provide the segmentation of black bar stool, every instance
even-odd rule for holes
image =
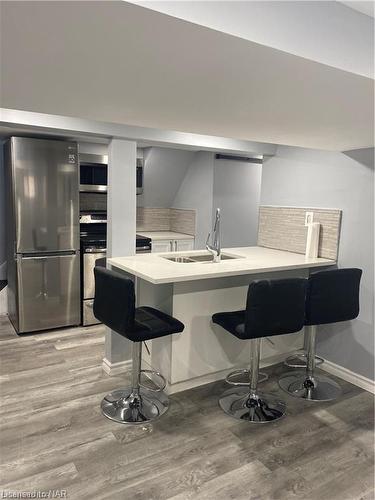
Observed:
[[[94,315],[100,321],[114,331],[132,341],[132,387],[114,391],[106,396],[101,403],[102,412],[108,418],[117,422],[136,424],[151,422],[167,411],[169,403],[167,395],[162,391],[165,387],[165,379],[160,373],[141,369],[142,342],[183,331],[184,325],[176,319],[156,309],[149,307],[141,307],[135,308],[135,294],[133,281],[114,271],[101,267],[94,267],[95,281]],[[145,372],[154,373],[164,381],[164,386],[155,390],[146,387],[140,384],[140,375]]]
[[[279,381],[280,387],[291,395],[300,398],[315,401],[329,401],[337,398],[341,392],[340,386],[327,376],[315,374],[316,360],[316,341],[315,341],[317,325],[328,324],[355,319],[359,313],[359,290],[362,271],[356,268],[335,270],[319,272],[309,276],[306,301],[305,334],[307,341],[307,364],[305,372],[298,371],[284,375]]]
[[[275,421],[283,416],[286,410],[286,404],[271,395],[259,393],[257,388],[258,382],[261,338],[266,337],[296,332],[303,329],[305,309],[305,299],[307,280],[297,278],[293,279],[267,280],[255,281],[250,284],[248,289],[246,310],[242,311],[216,313],[212,317],[212,321],[221,326],[231,334],[242,340],[250,340],[251,344],[250,356],[249,381],[247,387],[235,387],[226,391],[219,400],[219,404],[225,413],[237,419],[259,423]]]

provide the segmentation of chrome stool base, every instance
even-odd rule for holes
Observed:
[[[234,418],[244,421],[255,423],[264,423],[273,422],[281,418],[285,415],[286,409],[285,403],[270,395],[259,393],[250,393],[249,387],[236,387],[228,390],[219,398],[219,405],[225,413]]]
[[[284,361],[284,365],[290,368],[298,368],[302,369],[307,367],[307,356],[305,352],[298,352],[290,356]],[[315,356],[315,366],[317,366],[323,363],[324,361],[323,359],[317,356]]]
[[[137,393],[130,388],[123,390],[116,390],[109,394],[102,400],[101,409],[104,416],[113,421],[124,424],[143,424],[151,422],[157,419],[167,411],[169,406],[169,401],[167,395],[161,391],[154,391],[149,389],[143,388]]]
[[[340,396],[341,392],[341,387],[334,381],[323,375],[315,375],[312,377],[308,377],[305,372],[297,372],[288,374],[279,379],[279,386],[287,393],[294,397],[314,401],[329,401],[334,400]]]

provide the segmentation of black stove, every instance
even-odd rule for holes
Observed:
[[[139,253],[146,253],[151,252],[151,239],[149,238],[136,235],[136,252]]]

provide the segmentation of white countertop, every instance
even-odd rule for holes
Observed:
[[[194,236],[192,235],[182,233],[167,231],[153,231],[147,232],[141,231],[137,231],[137,235],[147,238],[150,238],[155,241],[160,240],[169,240],[194,239]]]
[[[335,265],[335,261],[322,258],[306,259],[305,255],[255,246],[253,247],[246,247],[223,249],[222,253],[238,256],[242,258],[225,260],[218,263],[207,262],[193,263],[176,263],[163,258],[162,256],[185,255],[195,255],[205,253],[204,249],[186,252],[155,253],[143,254],[132,256],[113,258],[108,259],[109,264],[154,284],[170,283],[214,278],[241,275],[297,269],[302,269]]]

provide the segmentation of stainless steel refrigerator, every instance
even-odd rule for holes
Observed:
[[[8,268],[8,285],[9,317],[17,332],[21,333],[80,324],[80,267],[79,244],[79,176],[77,144],[72,142],[19,137],[13,137],[7,142],[6,153],[7,212]]]

